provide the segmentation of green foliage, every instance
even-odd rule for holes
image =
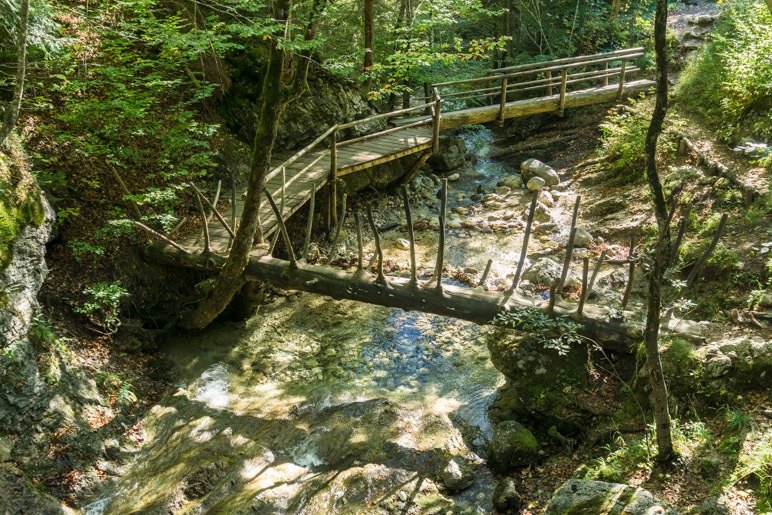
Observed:
[[[645,141],[653,109],[653,98],[648,98],[641,101],[631,101],[628,107],[616,108],[611,110],[607,118],[601,125],[601,144],[598,154],[607,158],[609,171],[616,181],[620,183],[630,183],[640,181],[645,177]],[[659,152],[674,153],[677,149],[677,144],[672,129],[672,125],[677,125],[677,121],[670,119],[659,140]]]
[[[579,325],[567,316],[561,316],[551,317],[539,309],[523,307],[517,307],[509,311],[500,311],[493,320],[493,325],[517,329],[531,333],[546,349],[553,349],[560,355],[568,354],[572,345],[580,344],[581,340],[577,332]]]
[[[130,295],[128,291],[121,286],[120,281],[112,283],[99,282],[90,287],[83,290],[84,295],[89,296],[89,300],[74,309],[75,312],[86,315],[96,325],[102,328],[106,334],[111,334],[115,333],[120,325],[119,313],[121,300]]]
[[[693,111],[706,114],[717,127],[717,133],[727,142],[737,142],[745,137],[753,137],[765,140],[772,138],[772,62],[769,58],[772,53],[772,16],[762,0],[735,0],[722,3],[722,15],[713,32],[709,42],[699,56],[685,71],[676,89],[677,99]]]

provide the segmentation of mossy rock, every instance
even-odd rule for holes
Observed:
[[[489,416],[495,421],[529,418],[539,429],[546,430],[555,425],[562,435],[575,434],[586,423],[585,414],[576,408],[575,393],[586,385],[589,379],[589,351],[585,345],[572,346],[567,355],[560,355],[555,349],[546,349],[541,342],[514,330],[499,328],[488,336],[488,347],[493,365],[507,377],[507,384],[501,388],[489,409]]]
[[[523,425],[515,421],[507,421],[499,424],[495,427],[489,448],[489,463],[498,473],[506,473],[516,468],[530,465],[538,460],[539,445],[533,434]]]
[[[648,491],[624,484],[585,480],[572,479],[563,484],[554,494],[546,510],[545,515],[583,515],[587,514],[620,515],[645,515],[651,513],[669,513],[653,497]]]

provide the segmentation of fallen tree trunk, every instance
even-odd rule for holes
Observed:
[[[268,256],[252,256],[244,272],[246,281],[259,281],[284,289],[299,290],[340,299],[348,299],[410,311],[415,310],[470,321],[481,325],[490,324],[498,313],[524,307],[546,310],[548,302],[522,297],[515,293],[492,292],[443,284],[441,294],[434,285],[424,290],[422,282],[411,286],[409,279],[389,277],[386,285],[376,283],[374,274],[346,271],[324,266],[309,265],[301,262],[294,268],[286,261]],[[581,326],[578,333],[595,341],[607,349],[624,352],[633,352],[643,336],[642,313],[627,310],[623,319],[609,318],[609,309],[585,304],[582,316],[576,317]],[[189,254],[162,243],[152,242],[146,248],[147,259],[159,263],[217,273],[226,259],[215,254]],[[663,323],[663,331],[677,334],[690,339],[700,339],[700,325],[690,321],[668,320]],[[576,316],[576,304],[559,301],[554,306],[554,314]]]

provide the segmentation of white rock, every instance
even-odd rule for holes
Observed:
[[[521,164],[521,174],[524,181],[530,181],[531,178],[535,177],[539,177],[543,179],[547,186],[554,186],[559,184],[560,180],[558,174],[554,169],[538,160],[532,158],[525,161]]]
[[[453,182],[458,180],[460,179],[460,175],[459,173],[455,173],[447,177],[447,179],[449,182]]]
[[[535,176],[528,180],[526,186],[528,190],[535,191],[539,191],[546,186],[546,182],[543,178]]]
[[[409,250],[410,248],[410,244],[408,240],[401,238],[400,238],[395,241],[395,245],[397,249],[404,250]]]

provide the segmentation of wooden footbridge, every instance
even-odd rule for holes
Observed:
[[[267,244],[257,245],[244,271],[244,280],[352,300],[433,313],[488,325],[502,312],[534,307],[551,314],[568,314],[581,322],[579,332],[610,348],[629,351],[642,336],[644,313],[625,310],[632,280],[628,284],[620,309],[586,305],[606,252],[602,253],[588,282],[589,262],[583,259],[582,288],[578,304],[559,299],[571,263],[579,202],[577,197],[561,277],[551,285],[549,300],[538,304],[533,298],[520,296],[518,285],[526,258],[538,193],[533,194],[517,268],[511,285],[505,292],[489,292],[485,286],[491,259],[474,289],[443,283],[441,271],[427,281],[418,280],[411,212],[406,188],[402,189],[410,251],[410,278],[386,277],[383,271],[383,249],[369,208],[367,216],[375,247],[370,265],[366,263],[360,218],[356,213],[358,255],[356,272],[309,264],[303,259],[310,237],[310,222],[306,229],[306,244],[300,260],[296,256],[283,221],[310,199],[312,216],[317,190],[328,184],[329,214],[334,222],[336,193],[334,188],[339,177],[411,154],[420,154],[406,179],[437,149],[441,128],[489,122],[541,112],[560,112],[568,108],[616,100],[652,87],[653,81],[626,81],[626,75],[637,69],[625,63],[643,55],[640,48],[496,70],[483,77],[433,85],[428,103],[332,127],[304,149],[283,159],[277,156],[275,168],[268,174],[267,201],[261,213],[263,234],[282,234],[289,260],[273,258]],[[146,255],[154,261],[216,273],[223,265],[241,204],[234,192],[231,225],[197,189],[203,216],[205,202],[220,222],[205,231],[205,249],[184,247],[143,226],[166,243],[149,243]],[[439,246],[434,270],[443,271],[447,196],[447,180],[443,181],[439,222]],[[665,317],[662,329],[685,337],[700,339],[700,327],[697,323]],[[391,126],[373,134],[340,141],[340,135],[352,127],[380,120],[392,120]],[[725,217],[711,246],[689,275],[688,285],[715,245],[725,222]],[[628,261],[632,279],[635,262],[632,243]],[[243,289],[242,302],[248,302],[250,287]]]
[[[626,96],[643,92],[654,86],[651,80],[628,80],[630,74],[639,70],[632,64],[643,55],[643,48],[631,48],[608,53],[568,58],[491,70],[482,76],[469,79],[428,85],[419,105],[331,127],[303,149],[291,155],[276,155],[272,163],[273,169],[267,177],[267,189],[279,205],[283,221],[287,219],[316,195],[321,188],[328,186],[325,196],[329,227],[337,223],[337,178],[413,154],[419,155],[402,181],[407,182],[432,154],[438,152],[440,130],[454,127],[495,122],[540,113],[555,112],[561,114],[567,109],[595,104],[619,101]],[[243,205],[240,194],[234,193],[230,228],[220,216],[211,219],[208,228],[209,249],[221,253],[227,253]],[[268,201],[261,206],[261,228],[263,236],[268,236],[278,228],[277,219]],[[367,135],[344,140],[342,136],[363,126],[371,126],[376,123],[386,127],[382,130]],[[203,238],[185,244],[190,248],[200,247]]]

